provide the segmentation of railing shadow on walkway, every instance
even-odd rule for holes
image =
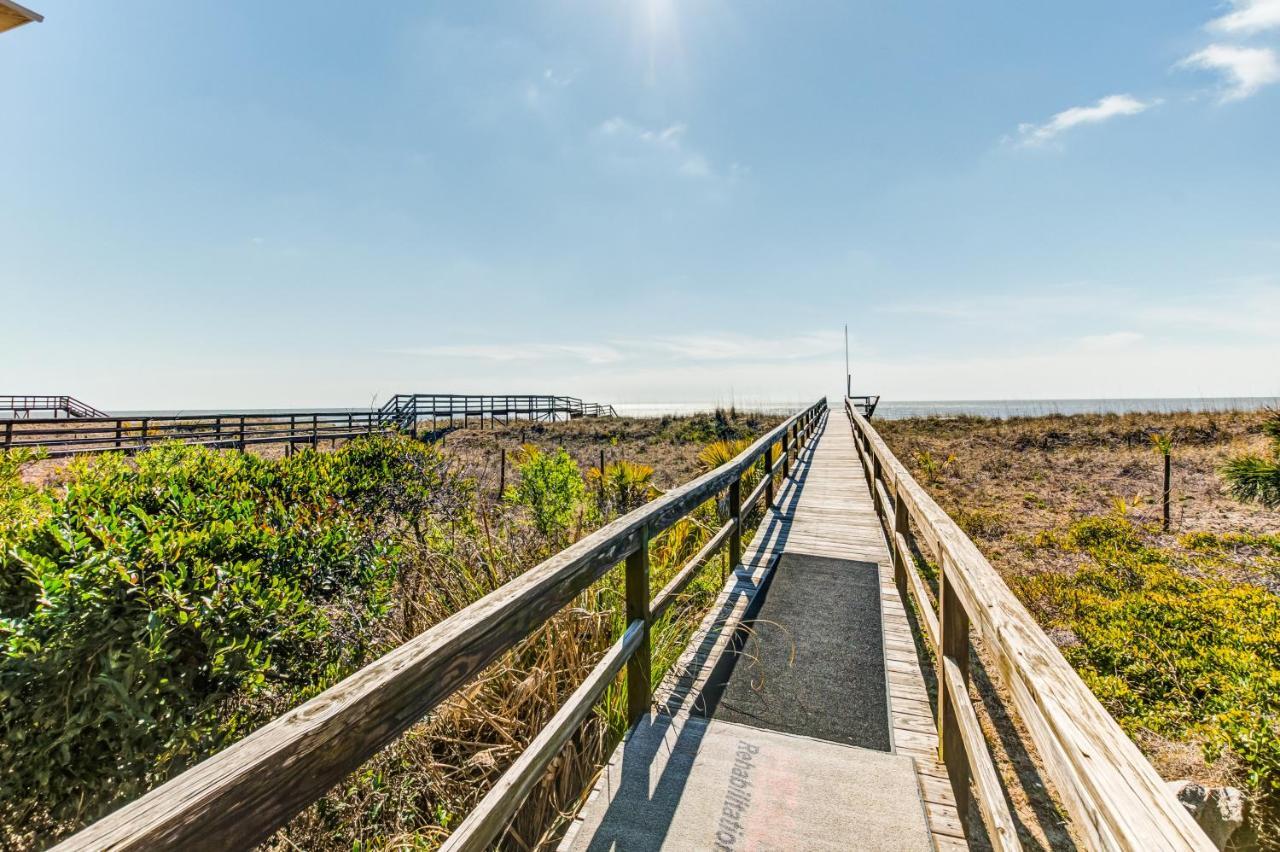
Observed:
[[[703,620],[708,625],[683,670],[669,675],[671,693],[658,701],[653,713],[641,719],[627,735],[627,746],[621,750],[621,776],[619,785],[588,848],[588,852],[611,852],[618,827],[628,821],[636,821],[635,803],[645,802],[646,811],[640,816],[650,828],[639,846],[628,845],[627,852],[657,852],[662,848],[689,775],[689,767],[707,728],[699,681],[714,669],[720,655],[714,653],[727,632],[736,632],[749,618],[753,603],[768,582],[776,556],[785,548],[790,523],[811,468],[815,450],[826,424],[825,416],[816,426],[814,437],[798,454],[790,475],[785,477],[772,511],[760,504],[764,517],[752,540],[750,558],[745,553],[743,564],[733,569],[731,583],[713,617]],[[671,754],[655,784],[651,771],[662,748]],[[741,605],[746,605],[741,618],[735,621],[733,614]],[[618,811],[624,802],[628,811]],[[770,566],[757,577],[763,566]]]

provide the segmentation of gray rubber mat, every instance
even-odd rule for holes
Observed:
[[[754,604],[754,611],[709,684],[706,716],[719,720],[883,751],[893,749],[887,700],[878,568],[875,563],[784,553]]]

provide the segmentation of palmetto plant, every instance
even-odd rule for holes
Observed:
[[[1255,502],[1272,509],[1280,508],[1280,410],[1273,410],[1263,428],[1272,441],[1271,459],[1254,454],[1245,454],[1230,458],[1221,469],[1228,491],[1234,498],[1243,502]]]
[[[652,483],[654,469],[650,466],[624,460],[606,463],[603,471],[598,467],[590,468],[587,477],[593,488],[597,488],[602,498],[601,510],[624,514],[642,505],[655,496],[657,492]]]

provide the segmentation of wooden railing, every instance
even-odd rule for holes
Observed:
[[[248,445],[272,443],[310,444],[399,429],[418,437],[420,424],[430,419],[433,436],[479,417],[480,425],[521,420],[548,420],[617,416],[614,407],[565,396],[522,396],[397,394],[378,410],[340,410],[119,417],[110,417],[69,397],[0,397],[0,411],[7,400],[18,410],[65,410],[73,420],[49,418],[0,420],[0,450],[41,447],[50,457],[113,451],[136,452],[154,444],[169,441],[244,449]]]
[[[730,565],[740,563],[744,520],[759,499],[774,500],[774,473],[789,474],[793,457],[806,445],[827,406],[823,399],[770,431],[731,461],[607,525],[276,720],[58,845],[57,850],[244,849],[262,841],[568,604],[617,564],[625,562],[626,629],[580,686],[445,843],[445,850],[489,849],[537,780],[622,667],[627,669],[628,718],[634,723],[652,704],[650,625],[718,548],[727,544]],[[728,520],[655,598],[649,597],[649,541],[710,499],[728,491]],[[747,500],[740,499],[741,477],[756,465],[765,476]]]
[[[0,427],[0,449],[41,448],[50,457],[113,451],[135,452],[158,443],[173,441],[217,447],[235,447],[241,449],[254,444],[281,443],[318,445],[319,441],[344,439],[395,428],[376,411],[342,411],[137,417],[84,417],[69,421],[49,419],[3,421]]]
[[[65,413],[70,418],[97,417],[107,417],[107,414],[73,397],[66,395],[0,395],[0,411],[12,411],[15,417],[20,414],[27,418],[33,412],[53,412],[55,416],[59,412]]]
[[[941,752],[962,817],[968,812],[971,791],[996,850],[1020,849],[1016,829],[969,695],[970,630],[977,631],[987,660],[993,663],[1073,824],[1091,848],[1154,852],[1158,850],[1214,850],[1213,846],[1138,749],[1115,722],[968,537],[909,474],[850,399],[845,408],[893,558],[897,585],[904,600],[913,597],[923,630],[934,653],[938,683],[937,716]],[[917,568],[912,551],[913,542],[939,566],[937,608]]]
[[[581,417],[614,417],[617,413],[612,405],[586,402],[577,397],[550,395],[491,395],[435,394],[396,394],[383,405],[381,411],[384,416],[401,424],[406,431],[416,430],[418,422],[429,418],[433,421],[462,419],[464,424],[477,417],[482,427],[487,419],[491,424],[516,420],[544,420],[573,419]]]

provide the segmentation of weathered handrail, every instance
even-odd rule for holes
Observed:
[[[648,541],[708,500],[729,489],[729,519],[712,538],[718,545],[727,541],[730,564],[740,562],[742,525],[749,508],[738,500],[742,475],[762,461],[771,469],[774,446],[781,443],[788,459],[813,433],[827,404],[824,399],[786,420],[727,463],[616,520],[404,644],[324,692],[63,842],[56,850],[244,849],[262,841],[542,624],[613,567],[625,560],[627,632],[609,651],[567,703],[449,839],[449,849],[488,849],[534,782],[625,661],[627,671],[629,720],[633,723],[652,706],[650,631],[655,608],[663,608],[693,575],[690,566],[707,561],[706,547],[692,558],[654,602],[649,595]]]
[[[1092,848],[1152,852],[1156,850],[1213,850],[1213,846],[1144,757],[1113,719],[963,531],[915,481],[848,398],[845,408],[891,548],[899,593],[913,597],[937,659],[940,748],[962,816],[967,809],[972,770],[979,807],[996,849],[1017,849],[1017,836],[968,695],[969,629],[974,627],[993,661],[1073,823]],[[941,567],[936,614],[909,547],[913,539],[927,549]]]

